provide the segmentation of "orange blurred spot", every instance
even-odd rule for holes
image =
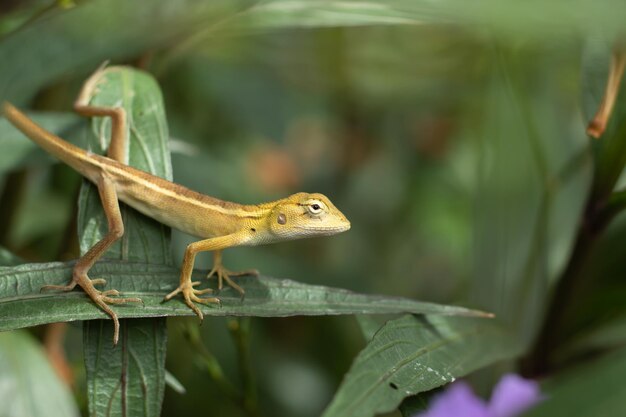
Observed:
[[[44,348],[47,356],[53,368],[59,377],[68,385],[73,385],[74,381],[74,375],[71,368],[68,363],[66,357],[63,344],[67,327],[67,323],[52,323],[46,326],[44,338]]]
[[[293,157],[285,150],[281,148],[270,145],[254,151],[250,156],[247,166],[248,176],[255,182],[265,191],[269,193],[276,192],[283,192],[292,190],[298,186],[301,182],[301,175],[300,170]]]

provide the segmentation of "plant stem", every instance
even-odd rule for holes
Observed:
[[[567,265],[552,294],[552,298],[547,311],[544,322],[532,350],[522,362],[522,372],[529,377],[541,377],[555,370],[551,361],[552,355],[558,348],[561,342],[563,334],[561,330],[566,321],[567,310],[578,298],[581,287],[585,283],[583,269],[597,240],[617,214],[626,209],[626,191],[620,191],[613,194],[601,202],[595,201],[593,192],[586,206],[583,218],[577,233],[574,246]]]
[[[189,343],[200,356],[204,364],[209,375],[223,392],[236,403],[239,403],[241,399],[241,395],[236,388],[226,377],[217,359],[206,347],[202,341],[198,327],[186,322],[184,330],[185,337],[188,339]]]
[[[258,406],[258,401],[256,383],[252,369],[250,351],[250,329],[251,321],[250,317],[242,317],[229,320],[228,327],[234,340],[236,346],[238,357],[239,372],[243,387],[243,405],[245,410],[251,415],[255,416],[259,415]]]
[[[235,318],[228,321],[228,327],[235,342],[238,356],[239,371],[243,385],[243,395],[237,388],[225,375],[216,357],[207,349],[202,340],[198,326],[185,323],[184,333],[190,344],[200,356],[210,377],[215,381],[218,386],[234,403],[239,404],[248,415],[252,417],[258,417],[260,414],[258,407],[256,386],[252,370],[250,358],[250,317],[244,318]]]

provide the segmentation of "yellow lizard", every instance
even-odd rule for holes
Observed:
[[[108,305],[142,301],[137,298],[114,298],[120,294],[117,290],[99,291],[94,286],[105,284],[105,279],[89,279],[88,272],[95,263],[125,231],[119,207],[119,200],[164,224],[203,239],[186,246],[178,288],[164,297],[166,302],[181,292],[185,302],[202,320],[204,315],[194,303],[220,303],[217,297],[198,297],[213,291],[209,289],[199,290],[195,288],[200,282],[191,282],[191,275],[196,254],[205,251],[214,251],[214,266],[208,276],[217,275],[219,290],[225,281],[243,295],[245,291],[229,277],[247,274],[259,274],[255,271],[229,272],[222,264],[222,250],[236,246],[250,246],[309,237],[332,235],[348,230],[351,222],[322,194],[298,193],[277,201],[255,205],[242,205],[201,194],[143,171],[125,165],[126,115],[123,108],[94,107],[89,105],[89,98],[98,81],[99,71],[86,81],[74,105],[74,110],[85,116],[108,116],[112,119],[111,140],[106,157],[94,154],[77,147],[40,127],[10,103],[4,103],[3,110],[7,119],[42,148],[74,169],[97,186],[108,223],[109,232],[75,263],[72,281],[66,286],[46,286],[45,289],[72,290],[78,284],[97,305],[114,320],[114,344],[119,338],[119,324],[117,315]]]

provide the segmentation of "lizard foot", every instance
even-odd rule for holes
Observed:
[[[166,296],[163,301],[168,301],[178,294],[182,293],[187,306],[191,308],[201,321],[203,320],[203,312],[193,303],[212,304],[216,304],[221,305],[219,298],[213,297],[202,298],[197,296],[205,294],[212,293],[213,289],[208,289],[198,290],[192,287],[200,285],[200,281],[191,282],[187,281],[179,285],[180,286]]]
[[[116,298],[120,295],[119,291],[114,289],[102,291],[96,289],[94,285],[102,285],[106,284],[106,280],[102,279],[91,279],[84,273],[80,273],[74,272],[72,281],[67,286],[52,285],[48,285],[41,288],[41,291],[53,290],[70,291],[79,285],[91,299],[94,303],[110,316],[114,323],[114,333],[113,342],[115,346],[119,339],[119,320],[117,314],[110,308],[109,304],[122,304],[139,302],[143,303],[142,299],[133,297],[121,298]]]
[[[230,277],[247,276],[245,275],[258,276],[260,271],[254,269],[242,271],[234,272],[227,270],[221,263],[214,266],[211,271],[207,274],[207,278],[210,278],[215,275],[218,279],[218,291],[222,289],[224,281],[241,295],[242,300],[245,295],[244,289],[233,281]]]

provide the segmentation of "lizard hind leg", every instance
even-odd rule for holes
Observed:
[[[114,289],[102,291],[95,288],[95,285],[104,285],[106,280],[97,278],[93,280],[89,278],[85,269],[77,264],[74,269],[73,274],[73,278],[71,282],[68,286],[46,286],[41,289],[53,289],[70,290],[78,284],[97,306],[110,316],[114,323],[114,334],[113,343],[117,344],[119,337],[119,332],[120,326],[117,314],[111,309],[110,304],[122,304],[134,302],[142,303],[142,299],[133,297],[123,298],[112,298],[119,296],[119,291]]]
[[[109,117],[111,122],[111,130],[110,141],[107,152],[107,156],[123,164],[127,164],[127,149],[128,141],[127,126],[128,128],[126,111],[121,107],[106,107],[92,106],[89,102],[90,98],[97,92],[99,83],[105,82],[104,73],[107,62],[105,62],[98,70],[94,72],[84,84],[77,98],[74,103],[74,110],[81,115],[89,117]]]
[[[74,267],[72,280],[67,286],[44,286],[42,290],[54,289],[68,291],[79,285],[98,307],[108,314],[114,320],[114,344],[117,344],[119,337],[119,321],[116,313],[110,308],[109,304],[121,304],[133,302],[143,302],[138,298],[112,298],[120,295],[117,290],[111,290],[101,291],[95,288],[95,285],[102,285],[107,282],[102,278],[90,279],[87,274],[97,260],[109,249],[111,245],[123,235],[124,230],[115,184],[103,174],[97,183],[102,205],[108,221],[108,231],[106,235],[86,252],[77,262]]]
[[[222,290],[224,281],[232,288],[240,294],[243,300],[245,293],[244,289],[232,280],[231,277],[236,277],[249,275],[254,276],[259,276],[259,271],[254,269],[234,272],[225,268],[222,262],[222,251],[217,249],[214,253],[214,265],[210,272],[207,274],[207,278],[211,278],[212,276],[216,276],[218,280],[218,290]]]

